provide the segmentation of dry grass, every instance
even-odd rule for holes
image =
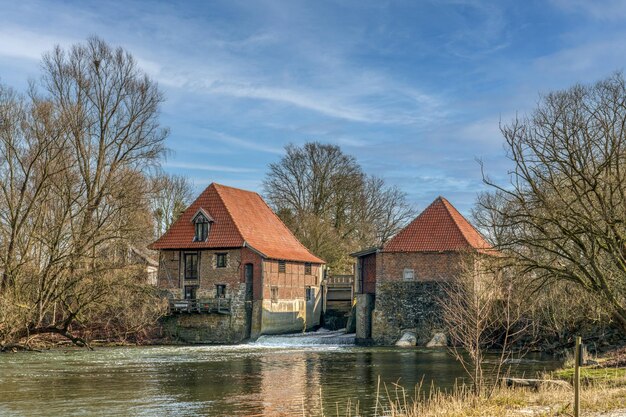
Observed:
[[[450,393],[445,393],[435,389],[426,390],[419,385],[414,392],[408,392],[398,386],[389,387],[381,386],[377,397],[381,399],[375,411],[375,416],[404,417],[421,417],[425,416],[440,417],[533,416],[572,416],[573,390],[561,387],[547,387],[537,391],[519,388],[498,387],[489,395],[477,395],[465,386],[458,386]],[[626,378],[609,379],[599,380],[585,384],[581,393],[581,408],[583,415],[590,416],[615,410],[626,410]],[[360,416],[360,412],[356,410],[345,415],[349,416]]]

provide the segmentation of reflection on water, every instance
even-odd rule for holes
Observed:
[[[465,376],[462,370],[446,351],[406,350],[391,348],[362,348],[351,346],[265,346],[253,344],[234,346],[103,348],[91,352],[79,350],[8,354],[0,355],[0,416],[138,415],[143,416],[163,415],[180,416],[204,415],[217,416],[283,415],[287,416],[320,415],[321,397],[327,414],[335,415],[337,404],[344,411],[349,400],[354,404],[359,401],[361,410],[371,410],[374,404],[378,379],[387,384],[398,383],[410,391],[422,380],[429,384],[431,380],[439,387],[451,389],[456,379]],[[555,368],[555,362],[535,362],[517,367],[515,373],[533,374],[538,370]]]

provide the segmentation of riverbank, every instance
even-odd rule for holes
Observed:
[[[72,347],[48,350],[35,354],[26,353],[0,356],[0,389],[5,395],[0,402],[0,415],[31,415],[38,416],[67,415],[78,406],[87,415],[101,415],[103,406],[109,415],[124,416],[132,406],[132,415],[221,415],[244,416],[252,415],[275,416],[356,416],[355,405],[359,402],[360,416],[387,415],[397,417],[554,416],[571,415],[572,388],[548,387],[539,391],[519,388],[500,387],[490,396],[476,396],[470,390],[457,388],[467,374],[445,349],[370,347],[303,342],[304,335],[289,336],[269,336],[255,343],[225,346],[179,345],[96,347],[94,351]],[[585,384],[582,397],[583,410],[589,415],[626,409],[626,369],[614,366],[623,361],[623,354],[618,351],[603,358],[595,358],[599,365],[584,368],[582,375]],[[571,369],[562,369],[562,362],[531,354],[525,360],[511,362],[511,377],[571,380]],[[31,401],[43,396],[48,399],[45,404]],[[496,354],[485,358],[491,362],[498,359]]]
[[[512,387],[502,384],[487,394],[477,395],[466,386],[456,387],[450,392],[436,390],[426,394],[419,386],[411,398],[407,400],[410,395],[400,388],[384,386],[379,392],[379,399],[380,414],[392,417],[415,417],[430,416],[434,417],[541,416],[573,416],[573,390],[571,385],[552,383],[548,381],[565,381],[571,384],[573,377],[573,368],[563,368],[544,374],[541,379],[547,381],[539,389]],[[581,415],[591,417],[626,417],[626,368],[613,366],[617,363],[624,364],[626,357],[626,351],[622,349],[604,358],[598,360],[598,364],[581,368]]]
[[[534,391],[528,389],[501,387],[495,390],[490,396],[477,396],[467,391],[460,390],[454,393],[437,393],[425,399],[406,405],[402,396],[399,400],[394,400],[393,404],[388,401],[381,401],[379,415],[384,415],[392,417],[421,417],[425,416],[440,417],[482,417],[505,416],[513,417],[530,416],[572,416],[573,393],[571,389],[556,387]],[[619,386],[615,386],[599,384],[585,387],[581,392],[581,408],[583,416],[626,416],[626,384]],[[394,391],[391,398],[395,398],[396,392]]]

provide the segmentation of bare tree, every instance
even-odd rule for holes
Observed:
[[[193,200],[193,186],[186,177],[177,175],[161,173],[151,178],[150,204],[155,224],[155,234],[154,238],[157,239],[167,231],[171,225]]]
[[[510,258],[511,263],[519,265],[528,280],[533,282],[538,288],[556,281],[570,281],[596,297],[626,333],[626,186],[626,85],[622,74],[616,74],[591,86],[577,85],[565,91],[551,93],[543,97],[536,110],[529,116],[516,119],[501,128],[508,146],[509,156],[514,165],[509,184],[499,185],[489,179],[484,180],[497,191],[489,198],[483,198],[480,203],[495,229],[502,231],[497,242],[500,250]]]
[[[442,318],[449,335],[453,355],[459,361],[470,378],[475,394],[488,395],[495,384],[488,385],[489,378],[494,382],[499,380],[507,360],[511,357],[513,346],[523,337],[529,334],[531,323],[527,318],[527,304],[520,301],[513,285],[511,270],[504,269],[499,256],[489,256],[473,253],[464,254],[459,273],[456,278],[443,283],[443,293],[437,300],[443,313]],[[487,364],[485,357],[488,349],[497,349],[497,360]]]
[[[410,206],[406,200],[406,194],[397,187],[386,185],[383,179],[375,176],[367,176],[359,196],[360,200],[359,210],[357,212],[359,215],[359,230],[362,235],[360,239],[363,247],[371,243],[380,244],[384,243],[394,235],[411,220],[415,215],[415,210]]]
[[[413,217],[414,212],[407,203],[405,194],[395,187],[387,186],[381,178],[366,175],[353,157],[345,154],[337,145],[309,142],[300,147],[291,144],[286,147],[286,154],[280,162],[271,164],[264,185],[265,194],[276,211],[298,238],[315,253],[328,261],[331,268],[339,271],[348,269],[352,262],[347,255],[351,252],[366,246],[378,245],[394,234]]]
[[[151,228],[144,221],[149,216],[144,169],[160,160],[167,131],[160,127],[158,117],[162,96],[155,83],[138,69],[132,56],[120,48],[114,49],[98,38],[93,38],[66,51],[58,47],[43,57],[41,84],[31,86],[28,98],[24,99],[4,88],[0,89],[0,259],[1,280],[0,309],[15,314],[0,325],[0,338],[11,341],[35,334],[54,333],[64,336],[77,343],[86,344],[74,331],[90,321],[94,306],[107,301],[118,282],[119,274],[132,267],[124,253],[126,248]]]

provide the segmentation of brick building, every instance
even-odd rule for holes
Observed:
[[[294,236],[257,193],[211,183],[160,239],[149,246],[159,252],[158,286],[167,291],[171,300],[180,300],[178,305],[187,306],[191,300],[202,314],[180,314],[170,316],[165,322],[166,331],[188,342],[235,343],[264,334],[298,331],[318,325],[321,311],[320,286],[322,278],[324,261],[310,253]]]
[[[490,246],[473,226],[443,197],[439,197],[400,232],[381,247],[368,249],[352,254],[356,258],[355,278],[357,298],[357,340],[370,339],[379,344],[391,344],[399,338],[404,329],[415,329],[420,344],[426,344],[434,332],[442,331],[436,299],[441,293],[441,282],[452,279],[458,275],[463,257],[470,253],[488,253]]]

